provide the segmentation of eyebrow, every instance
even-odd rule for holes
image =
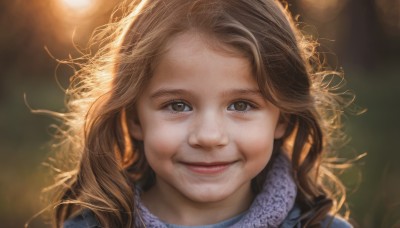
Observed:
[[[163,88],[158,90],[152,94],[150,96],[151,99],[154,99],[162,97],[178,95],[183,95],[188,93],[188,91],[181,89],[165,89]]]
[[[231,89],[233,90],[224,91],[222,94],[223,97],[236,96],[256,96],[261,98],[264,99],[264,98],[259,89]],[[168,89],[162,88],[151,94],[150,97],[152,99],[156,99],[161,97],[174,96],[179,96],[186,95],[190,94],[190,92],[186,90],[182,89]]]
[[[231,89],[233,90],[224,91],[223,96],[229,97],[227,96],[235,96],[239,95],[244,96],[256,96],[262,98],[264,98],[263,97],[260,90],[258,89]]]

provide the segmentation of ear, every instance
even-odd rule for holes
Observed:
[[[141,141],[143,140],[143,136],[142,127],[141,129],[140,123],[132,121],[131,127],[132,131],[131,132],[131,136],[136,140]]]
[[[288,125],[288,118],[285,117],[287,116],[281,115],[280,116],[277,125],[275,129],[274,135],[274,139],[279,139],[283,137],[286,131],[286,129]]]
[[[142,141],[143,139],[143,132],[142,127],[140,123],[139,119],[137,116],[137,114],[133,115],[131,117],[128,121],[130,130],[130,134],[135,140]]]

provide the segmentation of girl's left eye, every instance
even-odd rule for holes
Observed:
[[[245,112],[250,110],[254,107],[248,102],[244,101],[239,101],[235,102],[229,105],[227,109],[231,111]]]

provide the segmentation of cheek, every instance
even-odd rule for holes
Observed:
[[[262,125],[256,125],[249,127],[243,131],[239,131],[239,133],[236,137],[238,141],[237,145],[239,146],[239,150],[245,158],[249,164],[251,169],[255,169],[261,171],[267,164],[271,156],[273,149],[274,137],[274,133],[272,129],[266,127],[262,127]]]
[[[168,158],[174,155],[178,150],[184,140],[184,135],[183,128],[163,122],[152,121],[147,124],[144,128],[144,137],[143,139],[145,148],[145,153],[148,159],[154,157],[158,159]]]
[[[267,156],[272,153],[274,140],[273,135],[268,134],[264,134],[261,132],[257,133],[254,133],[242,134],[242,140],[241,146],[240,146],[243,151],[245,151],[245,156],[257,156],[255,157],[263,156]]]
[[[249,148],[249,151],[264,151],[266,152],[272,149],[274,138],[274,132],[275,124],[269,121],[267,123],[261,122],[255,122],[248,124],[240,129],[237,129],[235,138],[240,141],[240,144],[245,148]]]

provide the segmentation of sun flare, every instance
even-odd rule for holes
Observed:
[[[64,5],[69,8],[77,10],[84,10],[88,9],[94,4],[94,0],[61,0]]]

